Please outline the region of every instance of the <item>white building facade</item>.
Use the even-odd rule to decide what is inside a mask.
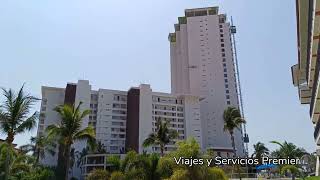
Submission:
[[[226,19],[226,15],[222,14],[218,14],[218,7],[208,7],[210,8],[189,9],[185,10],[185,16],[178,18],[179,23],[175,25],[175,33],[169,33],[171,66],[171,86],[173,94],[191,94],[201,97],[200,103],[202,127],[202,149],[212,149],[217,152],[222,153],[233,153],[229,134],[223,130],[224,123],[223,116],[224,110],[229,106],[233,106],[239,108],[239,104],[236,79],[231,37],[230,26]],[[235,130],[235,139],[237,155],[244,156],[245,152],[242,130]]]
[[[143,141],[152,133],[156,131],[156,118],[170,122],[169,128],[177,131],[180,136],[165,147],[166,152],[173,150],[175,148],[174,144],[176,140],[181,140],[193,137],[202,145],[201,131],[200,110],[200,102],[198,96],[186,95],[172,95],[167,93],[153,92],[149,85],[143,84],[136,88],[132,88],[128,91],[110,90],[106,89],[92,90],[88,80],[80,80],[76,83],[68,83],[66,88],[46,87],[42,86],[42,99],[40,120],[38,126],[38,135],[45,134],[45,130],[50,124],[60,124],[60,116],[54,111],[54,107],[65,104],[78,104],[82,101],[81,110],[90,109],[91,114],[83,119],[82,128],[92,125],[95,129],[96,133],[96,139],[104,145],[106,151],[111,154],[123,154],[128,150],[134,150],[140,153],[145,152],[160,152],[157,146],[146,148],[142,146]],[[49,166],[53,166],[57,165],[58,157],[58,153],[53,156],[47,154],[41,163]],[[76,142],[73,146],[75,150],[81,152],[86,146],[86,142]],[[73,168],[72,175],[79,178],[81,177],[81,169],[75,165]],[[58,147],[55,151],[58,152]]]
[[[169,122],[169,128],[177,131],[180,136],[165,147],[165,152],[175,150],[174,144],[176,140],[182,140],[191,137],[195,138],[201,146],[202,145],[200,111],[200,102],[198,96],[186,95],[174,95],[166,93],[153,92],[149,85],[143,84],[136,88],[131,88],[128,92],[128,107],[127,132],[126,147],[134,150],[140,153],[144,151],[151,152],[161,152],[158,146],[147,148],[142,147],[143,142],[151,133],[156,132],[156,120],[159,119]]]

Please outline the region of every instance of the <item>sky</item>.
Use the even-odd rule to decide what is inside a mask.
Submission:
[[[49,1],[1,0],[0,7],[0,87],[10,88],[18,90],[24,82],[27,91],[36,97],[41,97],[41,86],[50,86],[65,87],[67,82],[75,82],[79,79],[89,79],[93,89],[101,88],[126,90],[141,83],[149,83],[154,91],[170,92],[170,63],[168,33],[174,31],[173,25],[177,22],[177,16],[184,16],[184,9],[212,6],[219,6],[220,13],[226,13],[228,17],[232,16],[237,29],[236,40],[241,82],[243,94],[245,114],[250,141],[249,147],[252,153],[252,143],[263,142],[271,149],[276,149],[275,145],[268,143],[273,140],[292,142],[310,152],[316,151],[313,136],[313,126],[308,114],[308,106],[299,104],[297,89],[293,87],[292,83],[290,67],[297,63],[297,49],[295,1],[291,0],[235,0],[97,0],[61,0]],[[29,141],[31,135],[35,135],[36,130],[17,136],[15,142],[20,145],[25,144]],[[34,110],[39,110],[39,104],[35,104]],[[0,138],[5,138],[5,134],[1,134]]]

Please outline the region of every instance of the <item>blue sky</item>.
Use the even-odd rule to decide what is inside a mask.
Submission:
[[[236,36],[246,119],[251,142],[250,147],[258,141],[265,142],[268,147],[274,150],[275,146],[267,143],[272,140],[287,141],[292,142],[310,151],[314,151],[313,128],[308,113],[308,107],[300,104],[298,100],[297,90],[292,85],[290,67],[297,62],[297,51],[295,1],[291,0],[270,0],[266,1],[248,0],[214,0],[210,1],[202,0],[91,0],[81,0],[29,1],[19,0],[15,1],[3,0],[0,4],[0,87],[18,89],[25,81],[27,91],[41,98],[41,85],[65,87],[66,82],[74,82],[80,79],[89,79],[94,88],[101,87],[105,88],[126,90],[141,83],[151,83],[153,90],[159,91],[170,92],[169,44],[167,40],[167,34],[173,30],[173,24],[177,22],[177,17],[184,15],[184,9],[211,6],[219,6],[222,13],[227,13],[228,17],[232,15],[238,31]],[[35,131],[18,136],[15,142],[24,145]]]

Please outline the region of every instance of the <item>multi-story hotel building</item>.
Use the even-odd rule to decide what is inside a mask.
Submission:
[[[175,33],[169,33],[171,65],[171,86],[173,94],[192,94],[201,97],[200,106],[202,126],[202,144],[204,149],[212,149],[217,152],[224,153],[233,152],[229,134],[223,130],[224,123],[223,116],[224,110],[229,106],[239,107],[236,76],[231,37],[231,25],[227,20],[225,14],[218,14],[218,7],[211,7],[207,8],[189,9],[185,10],[185,16],[178,18],[178,23],[174,25]],[[235,139],[237,155],[241,156],[245,155],[245,151],[242,130],[235,130]]]
[[[298,93],[301,104],[309,104],[310,108],[309,112],[311,120],[315,127],[314,134],[314,138],[317,145],[317,151],[318,157],[320,154],[319,150],[320,142],[320,120],[319,122],[320,114],[320,85],[319,81],[320,61],[320,48],[319,44],[320,34],[320,0],[296,0],[297,33],[298,55],[298,63],[291,67],[293,84],[298,88]],[[317,159],[317,168],[316,175],[319,175],[319,156]]]
[[[179,135],[178,139],[185,139],[189,137],[194,137],[202,145],[200,111],[200,105],[198,96],[186,95],[174,95],[166,93],[153,92],[149,85],[142,84],[138,87],[134,87],[127,91],[110,90],[106,89],[92,90],[88,80],[79,80],[78,83],[68,83],[66,88],[46,87],[42,87],[42,95],[41,114],[38,129],[38,135],[45,133],[46,126],[53,124],[58,124],[60,121],[60,116],[53,110],[56,106],[64,104],[74,104],[83,103],[80,109],[91,109],[91,114],[83,119],[82,128],[86,127],[90,124],[93,125],[96,131],[96,139],[104,145],[107,152],[111,154],[121,154],[125,153],[126,149],[132,149],[140,153],[144,151],[149,152],[159,152],[159,147],[155,146],[146,148],[142,146],[143,141],[152,133],[156,131],[156,118],[170,122],[169,128],[177,131]],[[52,166],[57,164],[57,152],[55,156],[47,155],[41,163]],[[74,145],[75,151],[80,151],[86,147],[86,142],[78,142]],[[175,149],[174,142],[177,140],[173,140],[170,144],[165,147],[165,151],[169,151]],[[73,173],[75,175],[80,174],[80,169],[74,166]]]

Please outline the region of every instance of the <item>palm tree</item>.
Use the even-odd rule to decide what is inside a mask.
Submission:
[[[36,126],[36,121],[38,117],[37,111],[35,112],[30,116],[29,116],[31,108],[38,99],[28,94],[25,94],[23,90],[24,86],[22,86],[17,94],[11,89],[7,90],[2,88],[4,98],[4,102],[0,106],[0,133],[6,134],[6,141],[11,149],[12,148],[12,144],[17,134],[21,134],[27,131],[29,131]],[[5,179],[8,179],[8,172],[10,157],[8,154],[5,161],[6,167],[5,171],[6,176]]]
[[[157,119],[156,125],[157,127],[156,132],[149,134],[148,138],[144,140],[143,145],[145,147],[147,147],[153,145],[159,145],[160,147],[160,152],[161,156],[163,156],[165,147],[170,141],[178,137],[178,132],[174,130],[168,128],[169,121],[163,121],[159,118],[160,119]]]
[[[265,156],[269,155],[269,149],[263,144],[265,143],[258,142],[258,143],[253,145],[254,149],[254,154],[253,152],[252,157],[254,157],[260,161],[261,163],[261,159],[264,155]]]
[[[59,142],[64,148],[63,152],[58,152],[62,154],[65,159],[64,165],[65,167],[64,171],[62,172],[65,180],[68,180],[68,172],[70,168],[70,153],[72,144],[76,141],[87,140],[88,144],[94,146],[95,140],[95,132],[93,127],[89,126],[81,130],[82,119],[90,114],[90,110],[85,110],[82,112],[80,111],[81,101],[77,107],[73,105],[65,104],[66,105],[57,106],[54,110],[60,115],[61,119],[60,124],[56,124],[50,125],[46,128],[46,132],[48,133],[48,137],[58,137]]]
[[[25,94],[23,90],[24,86],[23,85],[16,95],[12,89],[7,90],[2,88],[5,99],[0,108],[0,131],[6,134],[7,136],[6,140],[9,145],[12,145],[16,135],[24,133],[25,131],[29,131],[35,127],[38,116],[36,112],[29,116],[31,108],[38,99],[28,94]]]
[[[276,144],[280,146],[280,149],[272,153],[276,158],[289,158],[291,159],[300,158],[307,153],[306,152],[304,149],[300,148],[299,148],[295,145],[293,143],[289,143],[286,141],[283,143],[281,143],[277,141],[271,141],[270,143]]]
[[[11,146],[7,143],[1,143],[0,146],[0,180],[3,177],[7,178],[19,175],[20,174],[28,172],[33,168],[34,160],[35,159],[23,153],[20,153],[16,150],[10,147]],[[10,160],[7,164],[6,160],[8,155],[10,156]]]
[[[54,155],[55,153],[56,144],[50,139],[49,138],[42,135],[35,137],[31,137],[30,142],[31,140],[31,143],[26,145],[20,146],[20,150],[24,152],[29,152],[31,151],[36,158],[36,162],[39,163],[39,160],[44,158],[45,157],[45,153],[47,152],[51,155]]]
[[[101,154],[106,154],[107,153],[106,148],[106,146],[102,143],[99,141],[100,142],[96,143],[94,153]]]
[[[240,129],[241,125],[245,123],[245,121],[241,116],[239,109],[238,109],[234,107],[229,107],[224,111],[223,115],[224,123],[224,131],[228,131],[231,137],[231,141],[233,149],[234,155],[235,158],[236,156],[236,150],[234,136],[234,129]]]
[[[89,147],[86,147],[81,150],[83,151],[77,151],[76,150],[75,155],[77,159],[77,162],[76,163],[77,167],[81,167],[80,166],[82,162],[82,159],[87,155],[89,154]]]

